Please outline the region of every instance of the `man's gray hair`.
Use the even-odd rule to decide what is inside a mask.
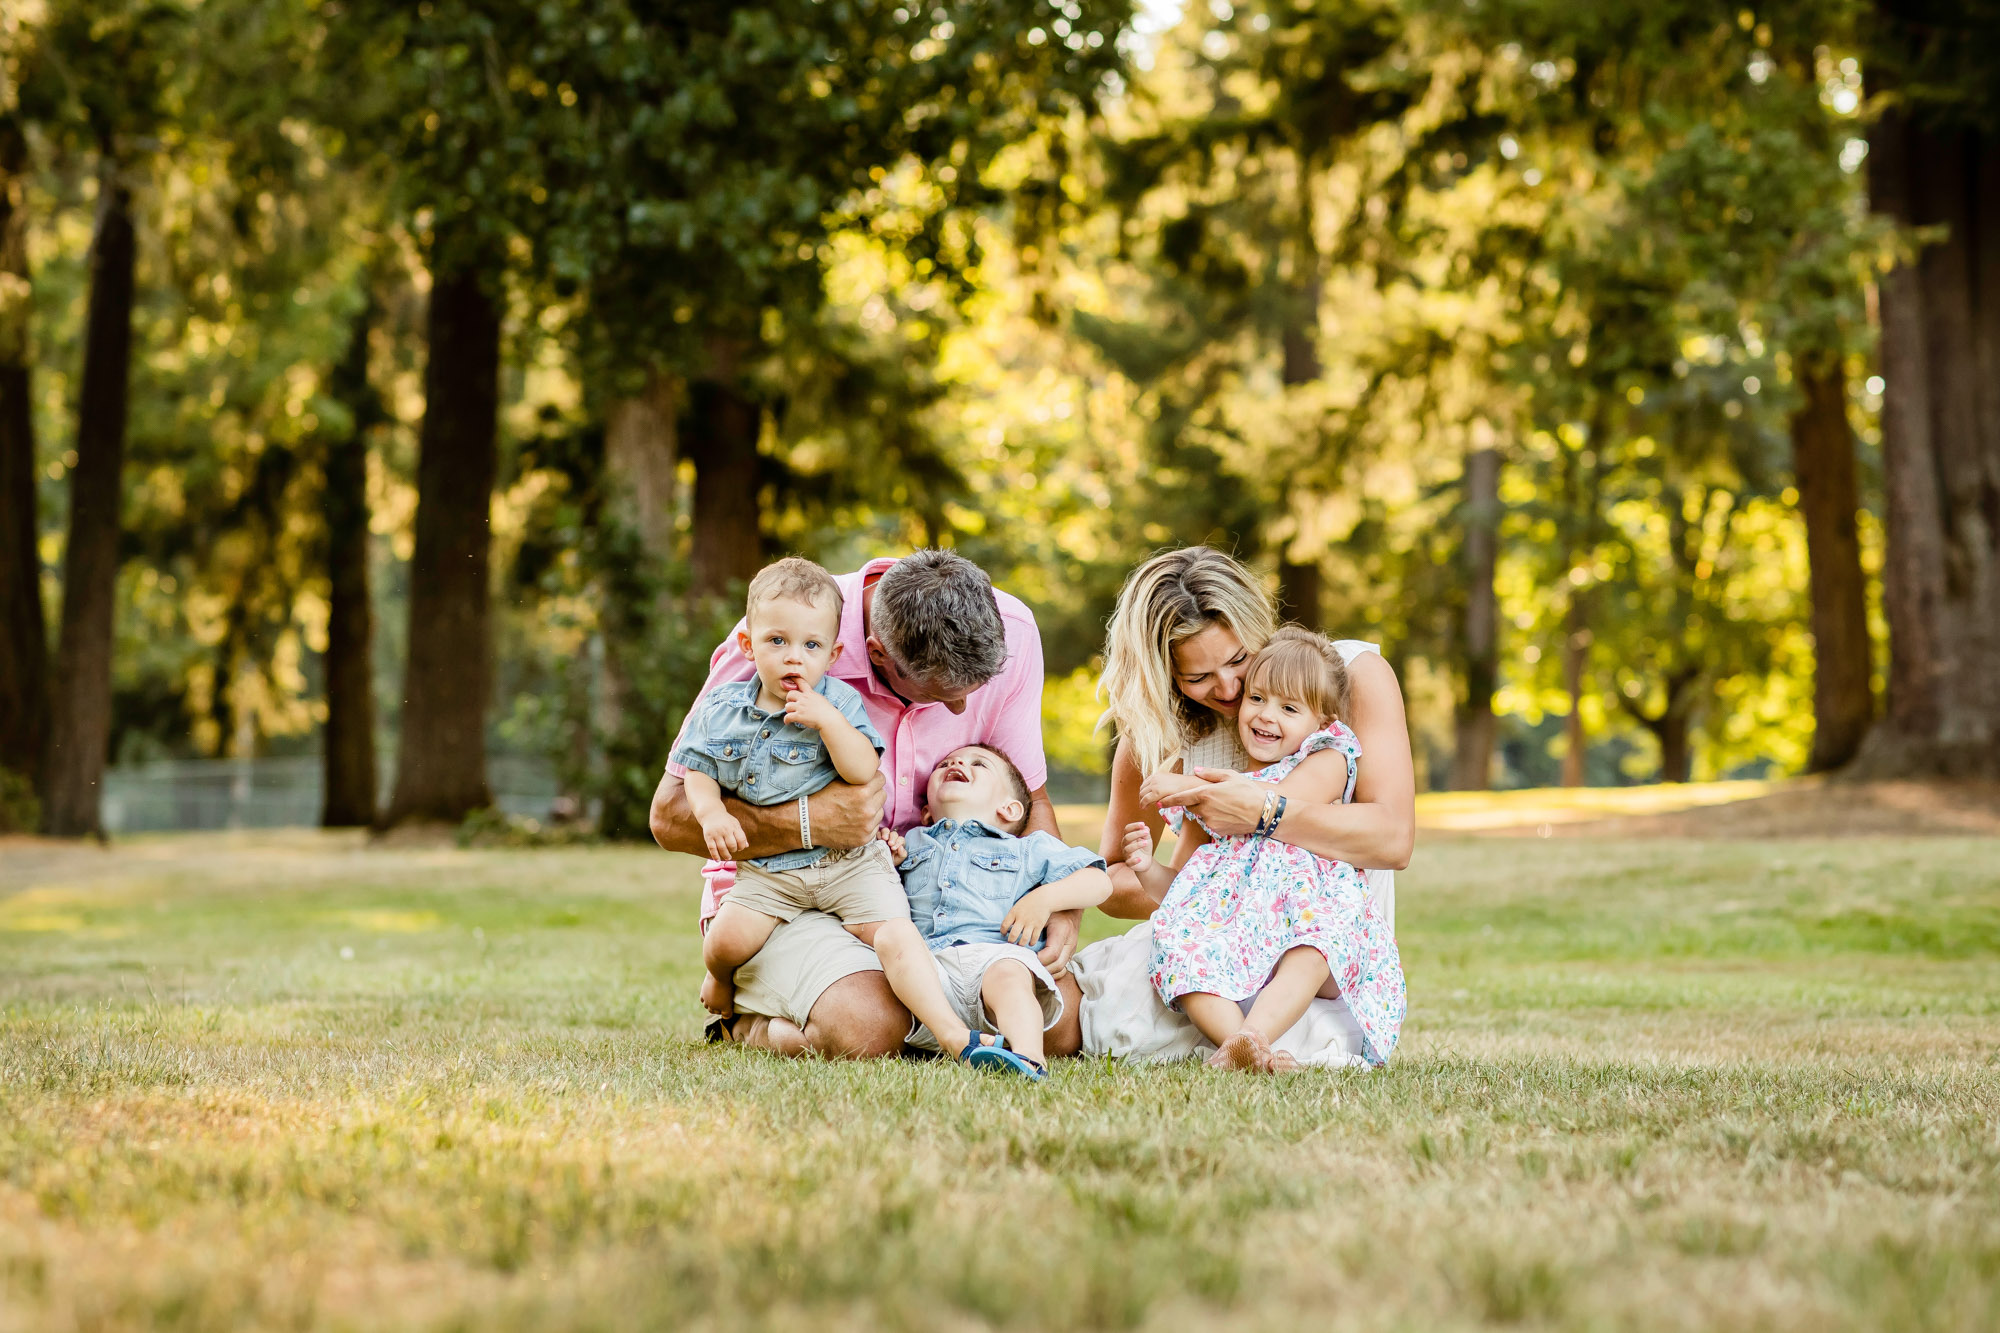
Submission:
[[[978,566],[951,551],[922,550],[898,560],[876,583],[870,615],[871,630],[908,678],[950,690],[977,688],[999,674],[1007,658],[1005,630],[990,579]]]

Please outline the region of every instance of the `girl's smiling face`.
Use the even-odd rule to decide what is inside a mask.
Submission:
[[[1328,724],[1332,719],[1321,718],[1309,704],[1302,700],[1287,697],[1266,688],[1265,673],[1245,683],[1238,717],[1239,738],[1251,758],[1260,764],[1268,764],[1295,753],[1308,737]]]
[[[1217,621],[1172,648],[1175,685],[1185,697],[1226,717],[1236,717],[1243,698],[1243,679],[1252,657],[1235,632]]]

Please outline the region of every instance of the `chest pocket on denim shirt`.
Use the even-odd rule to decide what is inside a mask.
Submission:
[[[986,895],[1012,900],[1014,886],[1021,864],[1021,851],[1013,847],[981,848],[971,851],[968,856],[969,865],[977,872],[972,877]]]
[[[808,765],[818,761],[818,747],[810,743],[792,742],[781,742],[773,745],[771,752],[774,759],[783,764]]]
[[[719,771],[721,783],[726,786],[733,786],[741,777],[740,768],[749,756],[749,743],[738,740],[718,740],[702,742],[697,748],[715,763]]]

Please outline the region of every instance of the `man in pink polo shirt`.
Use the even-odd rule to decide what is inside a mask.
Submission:
[[[886,747],[876,779],[860,787],[836,781],[808,799],[811,844],[849,849],[871,838],[879,823],[902,832],[922,822],[927,775],[948,752],[970,743],[993,745],[1013,759],[1033,792],[1028,827],[1057,834],[1041,737],[1042,652],[1034,616],[1018,599],[993,589],[984,571],[954,553],[929,549],[898,560],[878,559],[836,580],[845,599],[838,639],[844,650],[828,672],[857,689]],[[877,1055],[900,1052],[911,1021],[885,981],[874,953],[824,913],[808,912],[776,929],[760,952],[736,972],[736,1020],[710,1025],[719,1036],[784,1054]],[[650,827],[662,848],[699,855],[704,853],[703,835],[683,793],[684,768],[670,763],[653,800]],[[725,803],[749,836],[748,856],[767,856],[807,845],[796,805],[754,807],[730,798]],[[1081,996],[1066,972],[1081,914],[1071,911],[1051,918],[1042,959],[1059,978],[1072,1013]],[[732,634],[715,651],[702,695],[722,683],[748,680],[755,672]],[[701,915],[703,929],[735,879],[732,863],[708,862]]]

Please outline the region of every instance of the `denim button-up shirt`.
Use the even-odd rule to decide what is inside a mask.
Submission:
[[[754,806],[776,805],[819,791],[839,776],[818,730],[785,722],[782,710],[767,713],[756,706],[760,683],[753,679],[719,686],[708,692],[698,715],[688,721],[670,760],[713,778],[724,791]],[[868,718],[860,693],[828,674],[814,686],[881,754],[885,744]],[[815,846],[753,859],[752,863],[773,870],[794,869],[815,863],[827,854],[827,848]]]
[[[995,830],[978,820],[945,820],[910,831],[905,837],[906,857],[900,867],[914,922],[933,950],[958,944],[1006,942],[999,928],[1015,902],[1032,890],[1089,867],[1104,868],[1105,862],[1096,853],[1069,845],[1040,830],[1018,837]]]

